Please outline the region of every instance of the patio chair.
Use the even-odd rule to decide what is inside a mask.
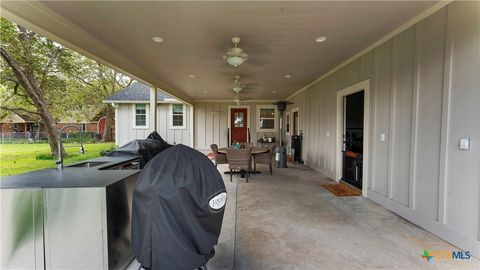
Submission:
[[[234,170],[240,170],[238,171],[246,170],[245,175],[246,181],[248,184],[249,177],[249,173],[251,169],[251,149],[253,148],[233,149],[229,148],[228,150],[227,148],[227,154],[226,154],[229,166],[230,172],[230,180],[232,183],[232,175]]]
[[[273,144],[269,147],[269,152],[255,155],[254,160],[254,172],[256,171],[256,167],[257,163],[262,164],[269,164],[270,174],[273,175],[272,170],[273,162],[273,158],[275,154],[275,150],[276,146],[277,145]]]
[[[215,166],[217,167],[218,164],[228,164],[228,163],[227,159],[226,154],[219,153],[218,150],[218,145],[216,144],[212,144],[211,146],[210,144],[211,150],[212,150],[214,154]]]

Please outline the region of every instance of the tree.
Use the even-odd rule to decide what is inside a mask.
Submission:
[[[1,18],[1,53],[3,60],[0,67],[1,86],[0,91],[0,114],[6,111],[33,115],[37,115],[39,120],[37,124],[43,126],[48,135],[52,156],[57,154],[57,143],[60,137],[55,125],[55,120],[74,121],[89,121],[101,112],[105,112],[106,122],[103,139],[105,141],[113,141],[112,131],[114,110],[110,104],[103,104],[102,100],[132,83],[132,79],[39,35],[20,26]]]
[[[59,150],[57,144],[60,137],[55,125],[55,121],[50,111],[48,97],[57,94],[61,91],[64,80],[59,72],[71,57],[71,53],[59,45],[28,30],[21,26],[13,24],[2,18],[1,21],[1,46],[0,51],[3,59],[1,73],[2,84],[10,85],[13,90],[11,97],[21,98],[15,102],[16,107],[10,107],[6,106],[2,102],[1,109],[13,112],[22,112],[34,115],[38,115],[42,122],[48,135],[48,139],[52,155],[56,155],[60,150],[63,156],[65,153],[62,146]]]
[[[130,78],[113,70],[99,64],[98,65],[98,78],[103,89],[102,94],[102,98],[106,98],[122,88],[128,87],[134,80]],[[113,136],[112,131],[113,127],[114,107],[110,104],[105,104],[105,127],[102,140],[105,141],[113,141]]]
[[[133,81],[133,79],[88,58],[81,58],[77,64],[78,68],[74,74],[70,75],[76,78],[78,82],[82,84],[83,90],[80,97],[77,93],[80,91],[70,91],[69,101],[78,101],[74,104],[68,104],[69,109],[76,108],[77,111],[81,111],[83,115],[89,114],[90,120],[100,113],[105,116],[106,121],[102,141],[113,141],[113,136],[112,131],[113,127],[114,109],[112,105],[102,103],[103,100],[118,91],[130,85]]]

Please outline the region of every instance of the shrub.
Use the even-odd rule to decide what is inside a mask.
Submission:
[[[56,158],[52,156],[52,155],[44,153],[36,155],[36,160],[53,160]]]

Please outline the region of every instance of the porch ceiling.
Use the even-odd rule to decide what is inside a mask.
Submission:
[[[200,100],[232,100],[235,94],[231,89],[234,75],[240,75],[243,82],[251,86],[240,95],[243,99],[266,100],[284,99],[416,15],[433,5],[436,1],[336,2],[236,2],[232,1],[220,2],[105,2],[91,1],[13,2],[1,1],[2,15],[28,27],[82,53],[115,67],[141,80],[155,85],[185,101]],[[230,39],[234,36],[241,37],[240,47],[249,55],[249,61],[236,68],[229,66],[221,57],[231,45]],[[164,40],[163,44],[152,42],[152,36],[161,36]],[[315,43],[315,37],[328,36],[327,42]],[[289,73],[292,78],[284,78]],[[189,78],[191,74],[196,78]]]

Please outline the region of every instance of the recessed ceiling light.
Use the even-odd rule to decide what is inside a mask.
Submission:
[[[289,74],[284,75],[285,78],[290,78],[292,76]]]
[[[277,92],[275,90],[271,92],[275,94]]]
[[[195,78],[195,75],[191,74],[187,76],[190,78]]]
[[[153,36],[155,37],[152,37],[152,40],[156,42],[161,43],[164,41],[163,38],[157,36]]]
[[[327,37],[323,36],[319,37],[318,37],[314,40],[317,42],[323,42],[327,40]]]

